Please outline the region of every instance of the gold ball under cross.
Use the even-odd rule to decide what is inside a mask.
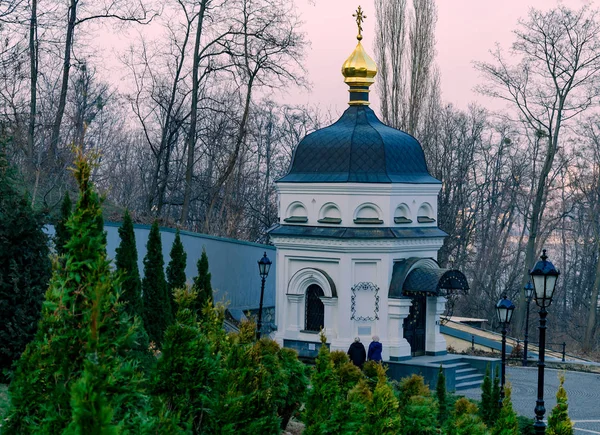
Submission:
[[[368,17],[363,13],[361,6],[359,6],[354,15],[352,16],[356,18],[356,22],[358,27],[358,33],[357,38],[360,42],[362,39],[362,29],[363,31],[362,25],[363,21]]]

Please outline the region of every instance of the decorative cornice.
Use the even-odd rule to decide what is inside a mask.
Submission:
[[[359,195],[372,195],[379,196],[402,195],[437,195],[441,189],[441,184],[420,184],[398,183],[295,183],[290,183],[280,182],[276,184],[277,191],[281,194],[323,194],[350,195],[354,196]]]

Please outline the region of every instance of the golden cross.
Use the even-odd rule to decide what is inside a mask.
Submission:
[[[363,11],[360,5],[358,8],[355,14],[353,14],[353,17],[355,17],[358,28],[358,33],[357,38],[360,42],[362,39],[362,25],[363,21],[367,18],[367,16],[363,14]]]

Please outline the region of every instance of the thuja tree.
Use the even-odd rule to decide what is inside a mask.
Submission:
[[[75,212],[66,224],[72,236],[65,246],[64,261],[56,262],[42,311],[42,315],[35,338],[27,347],[18,363],[14,378],[10,386],[11,406],[4,433],[57,433],[98,434],[123,432],[142,433],[148,429],[149,421],[146,416],[148,401],[141,388],[142,376],[129,352],[140,323],[128,316],[119,299],[121,282],[112,272],[106,253],[106,245],[99,199],[90,180],[91,166],[87,158],[78,152],[74,173],[81,192]]]
[[[548,420],[548,426],[546,432],[549,435],[573,435],[574,431],[573,428],[573,424],[570,419],[568,413],[568,403],[567,393],[564,387],[565,376],[564,373],[559,373],[559,388],[556,395],[557,403],[552,410]]]
[[[122,274],[122,292],[121,299],[125,305],[126,310],[132,315],[142,316],[141,281],[138,266],[138,255],[133,224],[130,214],[127,210],[123,217],[123,221],[122,225],[118,230],[120,238],[120,243],[116,250],[115,263],[116,269]]]
[[[164,262],[163,258],[161,237],[157,221],[155,221],[151,228],[147,245],[147,253],[144,259],[144,277],[142,283],[143,305],[143,321],[150,340],[158,346],[161,346],[165,330],[172,322],[172,311],[164,270]]]
[[[61,205],[60,216],[56,224],[55,229],[55,233],[54,242],[56,251],[58,255],[63,255],[65,252],[65,244],[69,241],[70,237],[69,231],[67,227],[67,222],[70,217],[72,213],[72,202],[69,194],[67,190],[64,197]]]
[[[212,301],[213,298],[211,282],[211,274],[209,271],[209,267],[208,258],[204,247],[201,256],[197,263],[198,276],[194,278],[193,287],[198,294],[196,306],[199,313],[201,311],[208,301]]]
[[[481,405],[480,414],[483,421],[488,427],[492,427],[496,422],[500,410],[499,405],[500,396],[499,379],[497,370],[494,370],[494,377],[493,381],[490,372],[490,367],[488,364],[482,386]]]
[[[168,328],[165,337],[162,356],[158,363],[156,376],[153,385],[159,408],[169,410],[177,427],[197,433],[212,434],[241,434],[278,433],[287,423],[289,416],[301,405],[308,382],[304,367],[292,350],[282,349],[273,340],[265,339],[255,342],[255,325],[244,321],[238,333],[227,335],[223,328],[224,311],[222,306],[211,307],[207,305],[199,322],[195,308],[195,290],[179,289],[174,293],[178,309],[176,322]]]
[[[177,308],[173,298],[173,290],[183,288],[186,286],[186,272],[185,272],[187,261],[187,255],[184,249],[183,243],[181,241],[179,229],[176,232],[174,241],[170,253],[170,261],[167,267],[166,273],[169,295],[173,316],[176,314]]]
[[[462,397],[455,402],[454,408],[449,417],[444,428],[447,435],[485,435],[490,434],[486,426],[480,418],[478,409],[476,404],[472,403],[469,399]]]
[[[448,416],[448,409],[446,387],[446,380],[442,365],[440,365],[438,373],[438,377],[436,387],[436,395],[438,406],[439,411],[438,418],[440,425],[444,424]]]
[[[517,416],[512,406],[511,397],[511,388],[508,382],[505,386],[505,396],[502,402],[502,406],[497,419],[491,431],[492,435],[520,435],[520,431]]]
[[[400,413],[402,416],[402,427],[400,433],[408,435],[417,434],[432,434],[437,432],[438,418],[438,410],[436,401],[431,396],[429,388],[425,385],[423,376],[413,374],[412,376],[402,380],[399,385],[399,393]]]
[[[44,294],[50,277],[51,267],[49,258],[48,239],[42,229],[44,222],[42,214],[32,209],[26,195],[18,192],[15,171],[9,165],[0,143],[0,383],[11,368],[14,361],[18,359],[28,342],[33,338],[39,318]]]

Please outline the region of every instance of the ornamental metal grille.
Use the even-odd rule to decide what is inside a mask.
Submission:
[[[374,283],[368,282],[359,282],[352,287],[351,306],[351,320],[364,321],[370,321],[379,320],[379,295],[378,297],[379,288]],[[360,291],[370,291],[374,292],[374,316],[356,316],[356,293]]]
[[[323,290],[318,285],[314,284],[309,286],[306,292],[305,313],[305,330],[319,332],[324,326],[324,306],[320,298],[324,296]]]

